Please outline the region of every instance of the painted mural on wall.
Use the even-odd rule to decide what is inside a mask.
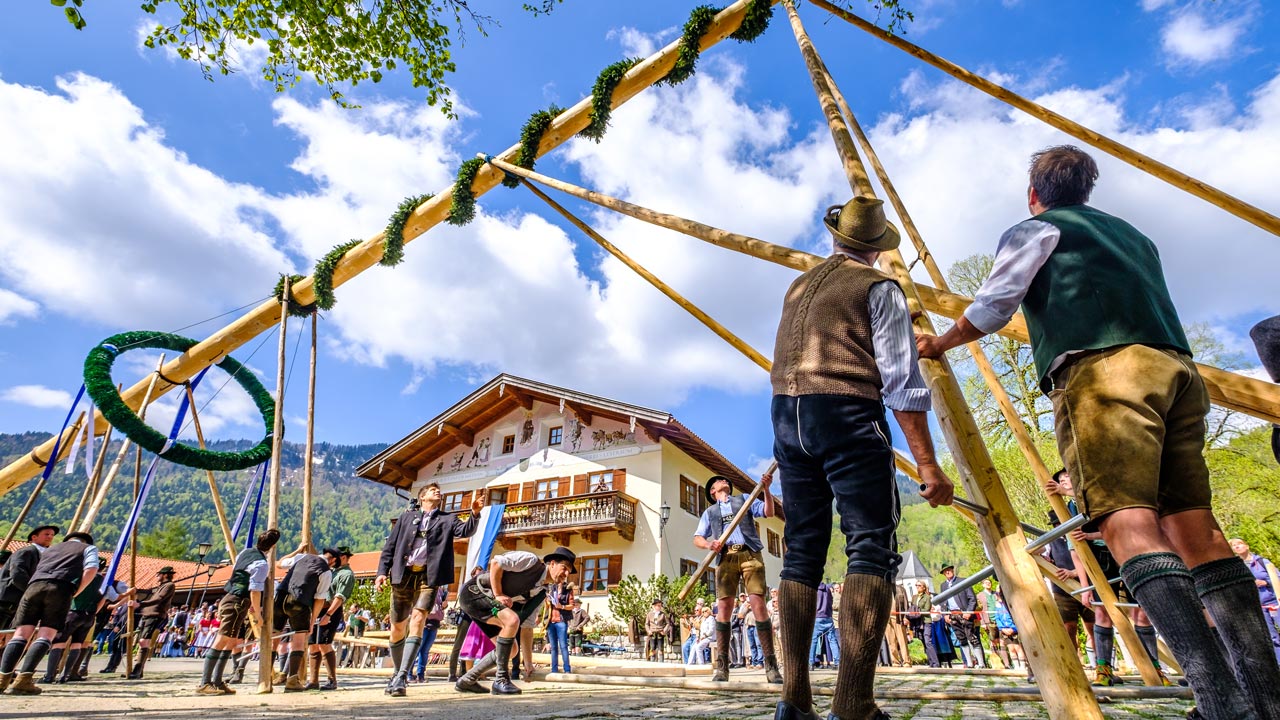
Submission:
[[[466,465],[467,468],[478,467],[486,467],[490,456],[491,438],[484,438],[477,442],[470,459]]]
[[[636,442],[634,431],[629,432],[625,432],[621,430],[612,431],[604,430],[594,430],[592,433],[592,439],[593,443],[592,450],[602,450],[617,446],[628,445],[634,445]]]

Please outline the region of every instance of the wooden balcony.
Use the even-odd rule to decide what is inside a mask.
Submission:
[[[498,540],[507,550],[514,549],[517,540],[523,540],[534,548],[541,548],[545,539],[550,538],[555,544],[568,545],[572,534],[578,534],[589,543],[596,543],[602,531],[617,531],[625,540],[634,541],[638,500],[620,491],[606,491],[549,499],[507,504]]]

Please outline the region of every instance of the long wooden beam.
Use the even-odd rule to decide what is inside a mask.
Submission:
[[[1202,199],[1270,233],[1280,235],[1280,218],[1221,190],[1171,167],[1026,98],[881,28],[858,16],[825,0],[812,0],[814,5],[831,13],[860,29],[927,63],[951,76],[1036,118],[1043,122],[1170,184]]]
[[[275,298],[264,302],[165,365],[163,376],[177,381],[188,379],[276,324],[282,311]],[[679,49],[678,39],[659,50],[629,70],[617,85],[610,106],[616,108],[665,77],[675,64]],[[566,142],[588,126],[592,111],[592,98],[588,96],[556,117],[542,136],[537,153],[540,157]],[[379,233],[343,255],[333,274],[333,287],[338,287],[377,264],[383,253],[383,233]],[[438,192],[414,211],[405,224],[404,239],[407,244],[445,220],[449,213],[452,191],[451,187]],[[715,16],[698,45],[703,51],[719,43],[739,28],[750,0],[738,0]],[[0,497],[40,472],[39,466],[25,456],[0,470]],[[480,196],[497,186],[503,175],[495,168],[481,167],[472,185],[473,195]],[[293,296],[298,301],[305,304],[315,301],[314,278],[309,276],[295,284]],[[142,380],[122,393],[123,400],[136,411],[148,383]],[[521,146],[516,143],[498,155],[502,159],[515,160]],[[44,457],[52,450],[52,439],[35,448]],[[161,381],[155,391],[162,394],[172,388],[171,384]],[[99,418],[97,427],[107,428],[106,419]]]
[[[1046,708],[1053,720],[1102,720],[1102,712],[1077,659],[1075,639],[1068,637],[1052,597],[1043,582],[1039,569],[1025,550],[1027,542],[1009,498],[949,363],[946,358],[924,360],[919,364],[932,395],[936,418],[956,463],[960,480],[970,497],[988,507],[988,514],[974,517],[1021,634],[1029,663],[1036,673]],[[830,127],[834,144],[846,169],[850,186],[855,194],[875,195],[843,118],[831,118],[833,106],[839,116],[836,96],[831,82],[791,0],[783,0],[794,33]],[[880,253],[880,266],[902,286],[910,310],[922,309],[915,285],[899,250]],[[930,333],[935,330],[928,316],[922,312],[914,319],[917,330]]]

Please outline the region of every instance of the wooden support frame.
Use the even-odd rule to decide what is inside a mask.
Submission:
[[[273,432],[273,444],[270,468],[270,483],[267,528],[279,528],[279,510],[282,468],[281,461],[283,433],[284,394],[286,382],[286,358],[288,318],[288,299],[291,295],[290,278],[286,275],[283,281],[282,293],[278,301],[279,336],[275,400],[275,422]],[[273,671],[272,652],[275,646],[271,636],[274,625],[274,604],[271,600],[274,596],[275,575],[277,568],[277,544],[266,553],[268,569],[262,593],[262,627],[259,631],[259,679],[257,687],[257,694],[268,694],[273,692]]]
[[[312,543],[313,477],[314,465],[313,459],[315,436],[314,430],[315,422],[315,409],[317,366],[318,311],[311,314],[310,333],[309,364],[309,375],[307,405],[307,417],[303,475],[303,506],[302,510],[300,547],[314,549]]]
[[[585,425],[591,425],[593,418],[593,413],[586,407],[576,402],[565,399],[563,401],[566,408],[573,412],[576,418]]]
[[[1016,515],[948,362],[944,359],[921,361],[921,366],[932,393],[937,418],[958,467],[961,480],[970,496],[990,509],[987,515],[975,518],[982,539],[989,550],[1014,618],[1020,628],[1028,659],[1036,673],[1049,716],[1056,719],[1101,720],[1102,712],[1076,657],[1074,638],[1068,638],[1059,614],[1034,561],[1024,550],[1026,541]],[[854,194],[875,195],[841,114],[830,83],[792,1],[783,3]],[[923,309],[901,253],[896,250],[880,254],[881,267],[899,282],[913,311]],[[933,333],[932,322],[922,313],[915,322],[918,330]]]
[[[447,422],[441,422],[438,429],[454,437],[465,446],[470,447],[474,447],[474,431],[451,424]]]

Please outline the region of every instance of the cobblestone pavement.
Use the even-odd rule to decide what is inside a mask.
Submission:
[[[425,684],[411,684],[407,699],[386,698],[382,692],[386,676],[340,675],[341,690],[329,692],[253,694],[254,685],[240,685],[237,696],[199,697],[194,692],[200,665],[195,660],[161,661],[148,665],[148,679],[136,683],[96,675],[86,684],[49,686],[39,697],[0,696],[0,718],[24,717],[45,720],[91,720],[120,717],[195,720],[230,720],[239,718],[336,720],[350,718],[447,718],[451,720],[482,720],[492,718],[529,720],[574,719],[670,720],[771,719],[774,696],[730,690],[720,692],[546,683],[522,683],[524,695],[506,698],[457,694],[448,683],[438,677]],[[966,700],[885,700],[880,705],[896,720],[1029,720],[1049,717],[1040,702],[978,702]],[[882,691],[959,691],[1018,685],[1018,678],[956,675],[885,675],[878,679],[877,688]],[[1192,703],[1181,700],[1127,700],[1102,704],[1105,716],[1115,720],[1181,720]],[[830,673],[817,673],[817,684],[831,684]],[[828,710],[829,698],[818,698],[820,712]]]

